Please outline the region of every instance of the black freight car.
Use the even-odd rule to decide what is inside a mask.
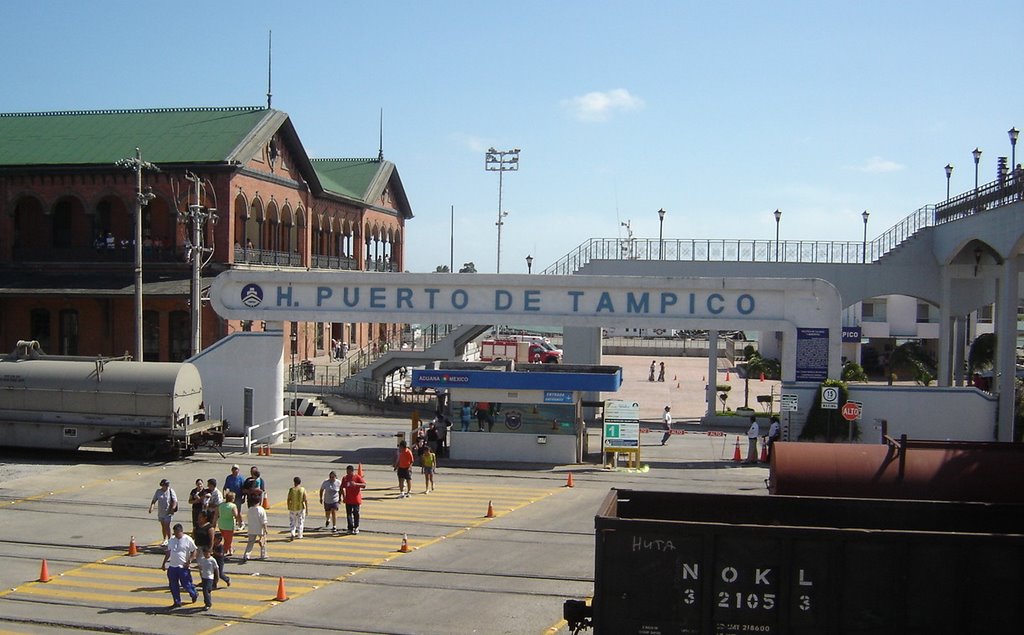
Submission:
[[[1003,504],[671,493],[612,489],[596,517],[596,570],[592,607],[570,599],[565,606],[565,616],[574,630],[591,622],[596,633],[622,635],[698,634],[727,635],[762,633],[777,635],[1020,633],[1024,619],[1024,536],[1022,505]]]

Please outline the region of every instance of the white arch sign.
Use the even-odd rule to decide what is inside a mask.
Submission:
[[[818,380],[823,373],[838,378],[841,335],[841,300],[835,287],[822,279],[742,278],[706,278],[408,273],[273,271],[231,269],[218,275],[209,291],[213,309],[226,319],[279,321],[486,324],[517,324],[547,326],[618,327],[780,331],[784,332],[783,357],[784,380]],[[818,369],[801,377],[801,367]]]

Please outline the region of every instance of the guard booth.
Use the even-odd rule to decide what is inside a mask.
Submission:
[[[560,464],[581,462],[587,451],[585,425],[581,413],[582,394],[589,392],[617,392],[622,384],[622,367],[554,364],[516,364],[512,360],[488,363],[440,362],[434,369],[412,370],[413,388],[428,388],[448,391],[453,424],[448,433],[450,458],[458,460],[506,461]],[[469,404],[474,413],[465,432],[462,428],[461,411],[464,404]],[[485,415],[478,418],[475,414],[477,404],[484,405]]]

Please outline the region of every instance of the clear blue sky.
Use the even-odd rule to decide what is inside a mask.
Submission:
[[[981,183],[995,179],[996,157],[1011,155],[1007,129],[1024,127],[1024,86],[1021,45],[1024,3],[1016,1],[731,2],[348,2],[194,2],[2,0],[3,112],[152,107],[265,105],[268,30],[273,30],[273,106],[288,113],[311,157],[377,156],[379,110],[384,108],[384,156],[397,165],[416,217],[408,223],[407,267],[414,272],[449,263],[450,207],[455,205],[455,267],[472,260],[483,273],[496,270],[497,173],[484,171],[484,149],[521,147],[521,169],[505,177],[502,272],[526,272],[525,255],[533,254],[537,272],[589,238],[621,236],[620,222],[631,221],[637,236],[658,238],[658,208],[666,208],[665,238],[775,238],[774,209],[782,210],[782,239],[861,240],[863,210],[870,210],[869,240],[919,207],[945,198],[944,164],[953,163],[952,191],[974,187],[973,148],[982,148]]]

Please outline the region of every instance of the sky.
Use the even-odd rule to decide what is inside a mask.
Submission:
[[[780,239],[861,241],[867,209],[869,241],[915,210],[946,198],[945,164],[953,164],[952,194],[974,188],[973,148],[981,148],[980,183],[995,180],[997,157],[1012,154],[1007,130],[1024,127],[1024,82],[1020,77],[1023,7],[1021,0],[808,2],[524,0],[515,3],[306,1],[287,5],[279,2],[0,0],[3,93],[0,112],[266,105],[268,32],[273,32],[273,107],[288,113],[310,157],[376,157],[383,110],[383,156],[396,164],[415,216],[407,223],[406,268],[416,273],[472,261],[481,273],[497,268],[498,174],[485,170],[484,151],[520,148],[520,169],[503,175],[501,273],[525,273],[528,254],[537,273],[590,239],[624,237],[626,221],[638,238],[658,239],[658,209],[665,209],[664,239],[775,239],[775,209],[781,210]]]

